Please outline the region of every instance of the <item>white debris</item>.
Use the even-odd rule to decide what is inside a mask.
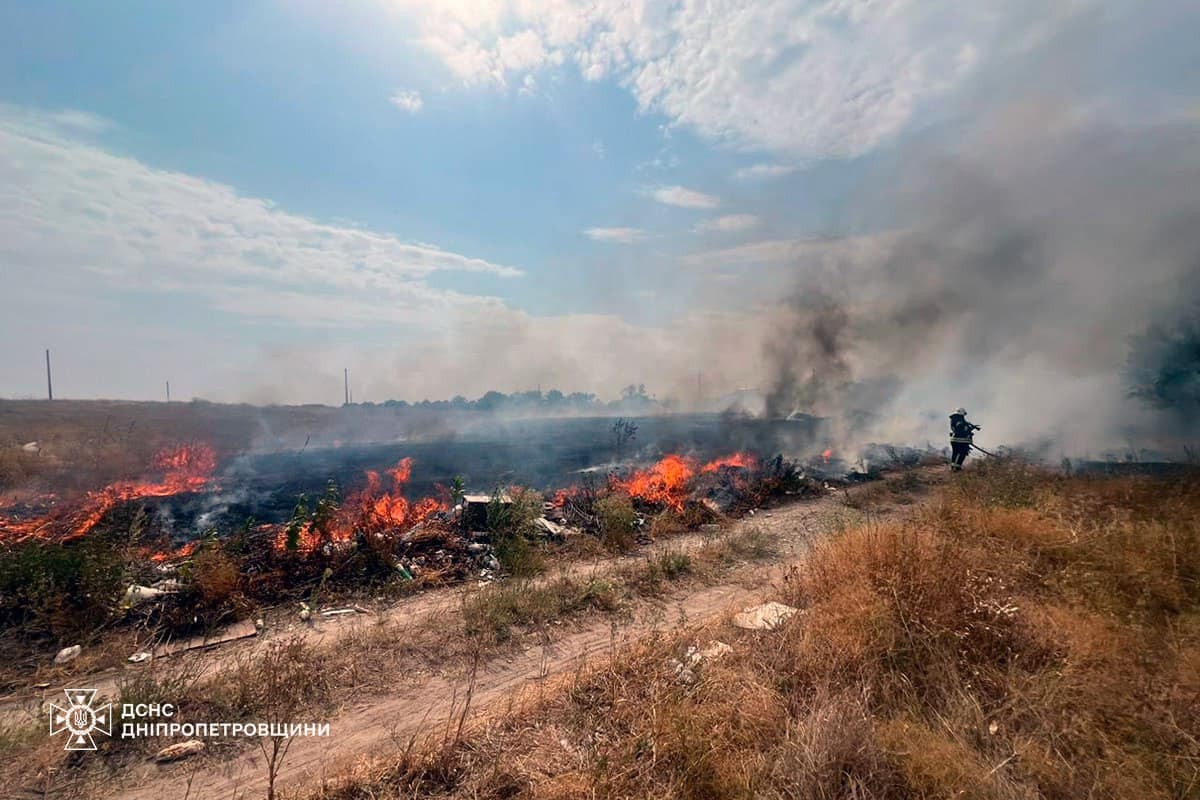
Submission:
[[[32,441],[21,445],[21,450],[27,453],[36,454],[40,452],[40,443],[37,441]]]
[[[254,624],[256,631],[261,631],[265,629],[265,621],[262,617],[255,619]]]
[[[736,627],[751,630],[772,630],[796,613],[798,609],[773,601],[749,608],[734,616],[733,623]]]
[[[697,669],[703,661],[719,659],[732,651],[732,646],[720,641],[712,641],[704,649],[700,649],[696,646],[689,646],[683,657],[679,659],[673,659],[671,663],[674,675],[681,682],[689,685],[695,682]]]
[[[127,607],[131,607],[157,598],[164,594],[169,593],[164,590],[146,586],[133,584],[126,588],[123,598],[123,605]]]
[[[322,612],[323,617],[329,618],[351,614],[355,614],[356,610],[353,608],[344,608],[342,609],[335,609]]]
[[[201,753],[205,748],[205,743],[197,739],[192,739],[165,747],[154,755],[154,760],[159,763],[165,763],[180,760]]]
[[[545,517],[539,517],[534,520],[534,524],[549,536],[558,537],[562,536],[563,526],[550,520]]]
[[[307,622],[311,619],[312,613],[310,607],[305,603],[300,603],[300,608],[299,617],[302,621]]]
[[[70,662],[77,658],[82,652],[82,645],[75,645],[64,648],[57,653],[54,659],[54,665],[60,665],[65,664]]]
[[[148,651],[139,651],[128,657],[128,661],[132,663],[142,663],[151,660],[152,656],[152,653]]]
[[[716,660],[732,652],[733,648],[728,644],[718,640],[715,640],[698,653],[702,658],[708,660]]]

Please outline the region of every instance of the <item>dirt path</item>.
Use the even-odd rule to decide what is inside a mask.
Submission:
[[[737,521],[728,533],[755,526],[779,542],[775,559],[735,569],[720,585],[693,586],[656,601],[639,603],[632,618],[616,624],[611,617],[588,616],[581,623],[557,629],[554,640],[490,659],[477,667],[471,702],[471,715],[500,711],[522,693],[540,690],[545,684],[642,637],[675,627],[680,621],[699,622],[715,619],[758,601],[813,538],[861,515],[846,507],[840,492],[825,497],[803,500]],[[463,669],[425,674],[414,670],[397,670],[395,689],[357,698],[330,718],[330,736],[294,738],[276,784],[283,789],[311,786],[352,766],[361,757],[399,748],[410,739],[442,731],[464,702],[470,678]],[[259,798],[265,796],[267,774],[263,756],[256,747],[244,749],[219,762],[215,757],[163,767],[145,760],[107,782],[108,795],[126,800]],[[445,589],[410,598],[381,613],[385,618],[408,622],[428,616],[449,629],[461,625],[462,589]],[[567,573],[605,572],[638,562],[661,550],[692,550],[711,540],[711,536],[689,535],[645,547],[635,555],[580,563],[566,568]],[[377,616],[354,615],[292,629],[314,643],[335,644],[353,635],[357,626],[376,624]],[[263,645],[266,635],[207,653],[213,672],[238,654]],[[99,682],[106,680],[115,685],[115,676],[97,676]]]

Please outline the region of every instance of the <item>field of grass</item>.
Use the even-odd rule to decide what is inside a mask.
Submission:
[[[802,609],[774,633],[751,633],[720,626],[659,637],[634,647],[548,701],[455,739],[412,750],[314,793],[322,800],[387,797],[538,798],[1196,798],[1200,785],[1200,480],[1062,477],[1014,462],[986,462],[962,475],[903,522],[866,523],[819,543],[775,591],[775,599]],[[717,637],[733,645],[732,654],[701,664],[694,682],[681,682],[670,665],[687,647]]]

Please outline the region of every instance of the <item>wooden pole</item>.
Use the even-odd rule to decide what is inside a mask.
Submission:
[[[52,380],[51,371],[50,350],[47,348],[45,352],[46,364],[48,400],[53,400]]]
[[[171,402],[170,391],[170,385],[169,380],[166,383],[166,402]]]
[[[348,379],[348,368],[344,368],[344,395],[345,399],[344,401],[347,406],[350,402],[350,395]]]

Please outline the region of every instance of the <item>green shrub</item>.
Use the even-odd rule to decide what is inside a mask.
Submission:
[[[55,543],[33,540],[0,549],[0,625],[7,628],[20,628],[24,634],[62,639],[95,630],[110,618],[124,590],[125,566],[117,537],[99,531],[82,539],[63,543]]]
[[[631,549],[635,544],[636,515],[630,498],[626,494],[614,493],[597,500],[595,504],[595,510],[599,520],[601,537],[606,546],[613,550],[622,552]]]

